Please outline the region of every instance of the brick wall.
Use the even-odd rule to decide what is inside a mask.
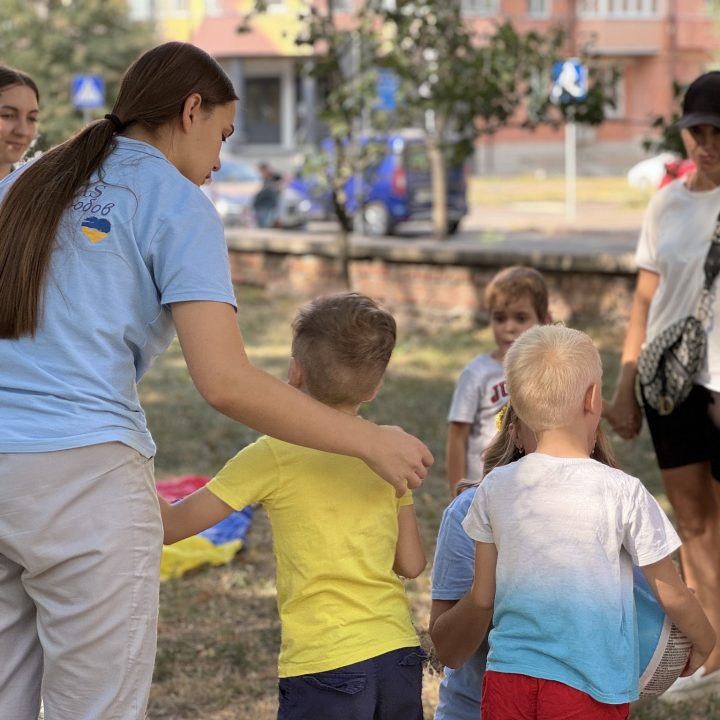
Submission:
[[[374,258],[358,258],[351,261],[350,272],[352,289],[374,298],[405,322],[426,326],[450,323],[469,326],[487,321],[483,293],[488,280],[505,264],[459,265],[435,262],[400,262]],[[236,283],[265,288],[272,295],[296,297],[302,300],[321,294],[344,290],[338,279],[337,261],[331,257],[308,254],[294,255],[289,253],[230,249],[230,256],[233,279]],[[569,322],[579,319],[624,322],[628,316],[634,285],[634,274],[622,271],[611,273],[604,271],[594,272],[540,268],[547,281],[550,291],[550,308],[554,319]],[[519,256],[509,262],[530,264],[526,258]]]

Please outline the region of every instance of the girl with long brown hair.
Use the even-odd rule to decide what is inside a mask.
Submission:
[[[155,450],[137,394],[137,382],[177,333],[192,380],[205,400],[217,410],[259,431],[299,445],[360,457],[401,492],[421,483],[433,458],[421,442],[396,428],[383,428],[323,405],[249,364],[238,327],[221,220],[199,187],[220,164],[220,147],[233,131],[237,97],[228,76],[210,56],[190,44],[171,42],[147,51],[125,73],[113,111],[0,183],[0,658],[0,715],[17,720],[36,720],[42,692],[47,720],[144,719],[154,660],[162,531],[151,463]]]

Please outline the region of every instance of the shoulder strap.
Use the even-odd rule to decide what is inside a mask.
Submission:
[[[708,252],[705,260],[704,267],[705,280],[704,289],[708,292],[712,287],[714,282],[720,272],[720,215],[719,213],[716,223]]]

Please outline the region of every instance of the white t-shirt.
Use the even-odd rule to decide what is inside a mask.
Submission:
[[[680,178],[665,187],[652,198],[645,217],[636,253],[636,266],[660,274],[659,285],[650,305],[645,342],[650,341],[669,325],[695,312],[704,281],[703,267],[720,208],[720,188],[705,192],[691,192]],[[716,292],[713,307],[713,320],[709,326],[707,364],[705,370],[698,379],[698,383],[716,391],[720,389],[720,332],[717,327],[720,320],[720,293]]]
[[[472,425],[469,438],[466,459],[466,478],[476,480],[481,478],[483,465],[482,454],[497,433],[495,419],[498,410],[507,402],[508,397],[505,382],[504,369],[502,363],[487,354],[480,354],[467,364],[457,380],[448,417],[449,422],[467,423]]]
[[[638,698],[639,666],[634,609],[632,567],[655,563],[673,553],[681,541],[656,501],[637,479],[590,459],[568,459],[533,453],[516,462],[493,470],[479,486],[462,527],[476,541],[495,544],[498,551],[495,604],[487,668],[494,671],[516,673],[561,682],[588,694],[603,703],[626,703]]]

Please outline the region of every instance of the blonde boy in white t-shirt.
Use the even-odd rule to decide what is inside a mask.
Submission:
[[[670,557],[681,541],[657,503],[637,479],[590,459],[602,407],[600,358],[588,335],[558,325],[528,329],[512,346],[505,359],[508,386],[516,412],[537,437],[537,451],[486,476],[477,491],[463,526],[476,543],[475,581],[469,594],[437,620],[433,635],[441,638],[437,654],[452,668],[465,660],[465,646],[486,630],[491,617],[490,650],[483,688],[482,715],[498,720],[519,718],[617,720],[628,717],[629,703],[638,698],[638,663],[634,614],[632,565],[639,565],[663,609],[694,645],[684,675],[700,667],[715,643],[715,635],[697,600],[681,580]],[[467,632],[474,623],[478,633]]]
[[[498,411],[508,400],[503,359],[512,342],[529,327],[549,321],[548,306],[548,291],[542,275],[531,267],[511,266],[497,273],[485,288],[485,301],[496,346],[491,352],[479,354],[465,366],[457,381],[448,416],[448,430],[446,456],[447,474],[451,498],[455,496],[460,480],[479,481],[482,476],[482,454],[496,433],[495,418]]]

